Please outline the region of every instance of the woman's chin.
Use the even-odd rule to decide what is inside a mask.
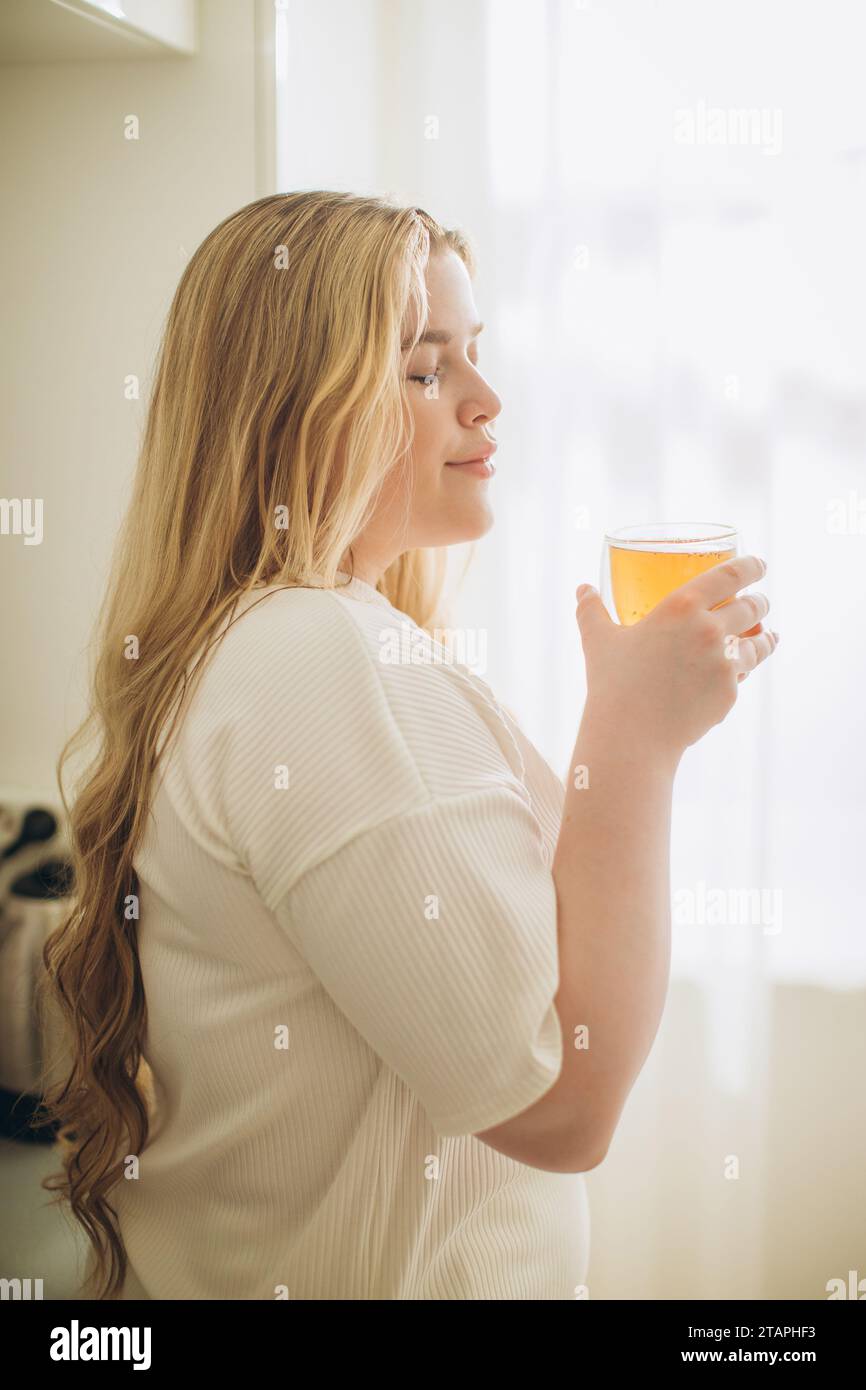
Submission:
[[[471,515],[467,516],[460,526],[461,533],[458,540],[465,542],[479,539],[488,533],[494,524],[495,518],[491,505],[487,504],[475,508]]]

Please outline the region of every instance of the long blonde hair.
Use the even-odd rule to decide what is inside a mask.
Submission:
[[[62,1076],[44,1087],[40,1121],[55,1124],[63,1168],[41,1184],[69,1208],[90,1242],[89,1295],[116,1298],[126,1277],[127,1259],[109,1192],[122,1177],[125,1155],[142,1153],[149,1135],[148,1069],[142,1056],[148,1016],[137,948],[137,877],[132,863],[147,817],[159,735],[167,719],[172,732],[239,593],[262,584],[335,584],[341,562],[370,515],[386,472],[409,457],[412,435],[402,361],[405,315],[414,306],[416,343],[428,322],[424,272],[429,254],[453,249],[473,274],[473,254],[462,233],[442,227],[421,209],[339,192],[313,191],[268,196],[243,207],[214,228],[190,259],[174,295],[163,334],[130,505],[120,532],[96,631],[90,714],[61,751],[57,773],[68,818],[74,885],[70,914],[45,944],[40,1014],[52,1008],[69,1038]],[[444,551],[415,549],[398,557],[377,587],[428,632],[437,622],[445,572]],[[62,786],[63,767],[72,750],[96,734],[100,742],[69,807]]]

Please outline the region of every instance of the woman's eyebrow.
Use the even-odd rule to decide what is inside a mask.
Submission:
[[[418,343],[419,346],[426,343],[438,345],[447,345],[451,340],[453,335],[443,330],[434,330],[425,331]],[[470,338],[475,338],[482,332],[485,326],[483,322],[479,322],[470,329]],[[412,346],[412,339],[407,339],[402,345],[404,349]]]

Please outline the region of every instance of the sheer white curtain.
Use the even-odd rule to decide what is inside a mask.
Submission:
[[[320,101],[302,67],[313,49],[329,64],[328,122],[345,120],[352,153],[329,137],[287,146],[281,187],[336,186],[396,194],[470,230],[480,255],[481,362],[503,400],[494,491],[497,525],[480,546],[460,607],[460,623],[487,631],[487,678],[558,771],[565,775],[585,692],[574,614],[575,585],[598,580],[603,531],[649,519],[733,522],[746,549],[768,559],[769,622],[783,637],[777,654],[742,685],[736,710],[683,759],[676,786],[672,850],[673,980],[657,1042],[630,1096],[606,1164],[589,1177],[593,1214],[592,1297],[826,1297],[826,1282],[863,1265],[866,1229],[861,1180],[866,1134],[862,1080],[866,973],[860,864],[863,841],[866,518],[863,246],[866,242],[866,107],[859,67],[862,20],[856,0],[826,4],[613,0],[442,0],[435,6],[386,0],[351,9],[354,40],[338,40],[341,4],[328,5],[328,35],[306,5],[288,6],[295,118]]]

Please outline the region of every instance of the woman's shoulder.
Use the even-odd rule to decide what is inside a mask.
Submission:
[[[198,749],[228,740],[255,760],[284,747],[297,767],[312,765],[323,779],[345,766],[358,776],[373,777],[394,791],[448,798],[506,780],[519,787],[522,771],[515,743],[489,687],[457,663],[406,616],[390,606],[361,602],[327,589],[295,588],[245,595],[210,661],[188,712],[185,741]]]
[[[203,670],[201,689],[190,706],[189,720],[205,729],[214,721],[250,741],[274,739],[276,731],[294,746],[297,758],[306,750],[321,757],[323,744],[340,744],[347,753],[354,744],[395,733],[387,696],[378,674],[371,633],[365,632],[333,591],[309,588],[283,588],[242,595]]]
[[[394,628],[405,637],[407,618],[388,607],[354,601],[327,590],[294,589],[248,598],[216,647],[180,725],[177,740],[165,762],[166,784],[175,807],[206,845],[216,845],[250,867],[269,906],[308,867],[367,829],[426,807],[506,787],[527,803],[520,752],[488,686],[418,642],[394,646]]]

